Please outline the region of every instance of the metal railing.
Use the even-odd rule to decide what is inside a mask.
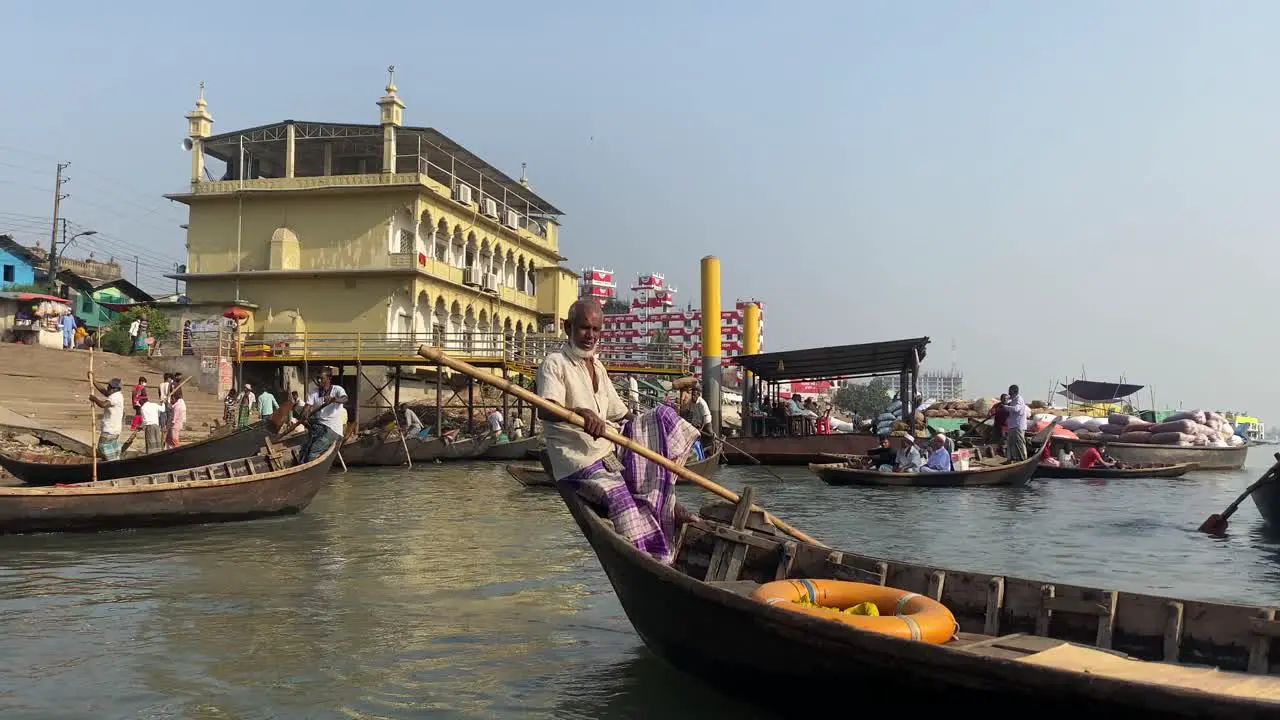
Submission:
[[[558,349],[566,340],[562,337],[541,334],[518,336],[513,334],[477,331],[398,333],[306,332],[296,333],[256,332],[242,335],[230,330],[206,331],[170,332],[158,338],[152,353],[159,356],[188,355],[223,357],[238,362],[381,362],[407,363],[416,358],[419,346],[425,344],[439,347],[462,360],[487,364],[506,363],[518,370],[533,370],[541,364],[548,352]],[[603,343],[598,346],[599,356],[610,372],[681,374],[689,371],[689,358],[683,350],[674,347],[637,350],[634,345],[618,346]]]

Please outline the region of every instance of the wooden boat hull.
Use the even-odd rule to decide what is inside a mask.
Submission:
[[[907,487],[972,487],[995,486],[1024,486],[1029,483],[1039,464],[1039,456],[1037,455],[1018,463],[943,473],[891,473],[847,467],[844,463],[810,464],[809,469],[827,484],[836,486],[853,485]]]
[[[1252,500],[1266,524],[1272,528],[1280,528],[1280,483],[1273,481],[1260,485],[1251,495]]]
[[[506,466],[507,472],[519,482],[527,487],[553,487],[557,484],[552,480],[551,474],[545,471],[542,465],[510,464]],[[691,471],[705,478],[710,478],[718,469],[720,462],[720,453],[718,448],[715,453],[701,461],[686,464]],[[677,483],[684,482],[677,477]]]
[[[542,436],[532,436],[517,440],[491,444],[481,455],[481,459],[508,460],[517,460],[527,458],[531,452],[535,454],[543,442]]]
[[[724,458],[730,465],[755,464],[748,454],[765,465],[803,465],[822,462],[831,455],[862,455],[879,445],[879,438],[869,434],[846,434],[834,433],[826,435],[775,437],[736,437],[731,440],[735,447],[724,447]]]
[[[196,480],[165,485],[148,485],[109,487],[0,488],[0,534],[83,531],[179,525],[242,520],[300,512],[310,503],[320,489],[337,457],[336,443],[326,454],[308,464],[231,480]],[[115,482],[126,482],[129,478],[117,478]]]
[[[1034,478],[1059,479],[1128,479],[1151,478],[1173,478],[1180,477],[1198,468],[1194,463],[1183,463],[1179,464],[1116,469],[1112,468],[1096,467],[1088,469],[1081,469],[1077,467],[1068,467],[1040,465],[1034,474]]]
[[[113,461],[98,461],[97,476],[99,480],[104,480],[166,472],[251,456],[257,453],[268,435],[267,424],[260,422],[249,427],[202,441],[159,452],[128,457]],[[88,457],[79,462],[63,463],[40,462],[0,453],[0,466],[25,483],[38,486],[87,482],[93,479],[92,461]]]
[[[453,460],[466,460],[480,458],[494,443],[494,437],[490,435],[463,438],[450,443],[445,443],[443,458]]]
[[[680,669],[722,686],[727,691],[796,716],[798,712],[846,705],[853,699],[891,698],[894,713],[923,717],[935,713],[938,707],[973,703],[986,713],[1023,714],[1031,707],[1052,707],[1058,712],[1105,717],[1252,718],[1276,717],[1280,703],[1164,687],[1016,661],[1004,657],[898,639],[771,607],[745,596],[732,582],[708,583],[657,562],[622,539],[569,488],[558,488],[573,517],[592,547],[634,629],[653,652]],[[887,569],[892,586],[916,585],[941,574],[948,580],[938,588],[949,607],[958,595],[988,596],[981,578],[965,578],[958,587],[947,572],[893,562]],[[810,568],[833,562],[853,570],[847,555],[799,542],[795,567],[803,557]],[[1041,598],[1038,583],[1003,577],[1004,598]],[[997,613],[996,618],[1031,635],[1027,617]],[[1213,605],[1213,612],[1233,611],[1243,623],[1251,608]],[[1053,622],[1072,622],[1073,615],[1054,613]],[[1160,623],[1156,621],[1154,655],[1159,656]],[[1151,606],[1158,614],[1163,599],[1151,597]],[[984,621],[957,614],[963,624]],[[1082,620],[1081,635],[1091,634]],[[1248,636],[1243,624],[1237,634]],[[870,566],[871,558],[856,557]]]
[[[1186,447],[1162,445],[1109,442],[1107,446],[1110,453],[1115,459],[1128,464],[1171,465],[1187,463],[1195,464],[1198,470],[1238,470],[1244,466],[1249,446],[1219,448],[1213,447]],[[1069,444],[1078,457],[1085,448],[1100,445],[1097,441],[1055,438],[1055,442],[1064,442]]]

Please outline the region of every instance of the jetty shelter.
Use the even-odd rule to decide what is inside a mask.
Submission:
[[[216,134],[202,85],[194,110],[186,115],[188,133],[182,144],[191,154],[190,186],[166,197],[189,206],[187,271],[169,276],[185,282],[190,302],[236,309],[247,344],[258,336],[271,353],[305,344],[396,343],[410,357],[419,343],[437,344],[469,356],[502,352],[503,341],[552,328],[576,296],[576,274],[561,265],[558,235],[561,211],[536,193],[524,177],[516,181],[434,128],[403,125],[404,107],[391,70],[385,94],[376,101],[378,122],[365,124],[289,120]]]

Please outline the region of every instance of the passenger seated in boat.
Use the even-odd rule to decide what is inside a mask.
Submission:
[[[895,459],[895,452],[892,447],[889,436],[880,437],[880,446],[867,452],[869,459],[868,464],[870,468],[882,469],[886,466],[891,470]]]
[[[1080,469],[1090,469],[1096,466],[1107,468],[1119,468],[1121,465],[1110,456],[1106,444],[1102,443],[1097,447],[1090,447],[1084,451],[1080,459],[1079,466]]]
[[[913,439],[910,435],[906,435],[901,438],[900,447],[896,455],[893,466],[881,466],[879,470],[885,472],[917,472],[923,462],[920,452]]]
[[[932,438],[930,446],[931,450],[927,460],[918,470],[922,473],[952,472],[951,455],[947,448],[945,436],[940,433]]]
[[[595,352],[603,324],[603,308],[593,298],[574,302],[563,325],[569,340],[559,349],[548,353],[537,373],[537,395],[574,411],[586,421],[583,430],[541,410],[548,459],[555,481],[565,483],[594,504],[602,506],[618,534],[665,565],[673,562],[678,526],[695,517],[676,502],[674,493],[675,475],[637,454],[614,446],[604,435],[608,427],[678,463],[685,460],[699,436],[699,430],[679,417],[675,409],[666,404],[636,415],[622,401]]]
[[[1077,467],[1078,461],[1074,453],[1068,445],[1064,444],[1058,448],[1057,460],[1060,467]]]

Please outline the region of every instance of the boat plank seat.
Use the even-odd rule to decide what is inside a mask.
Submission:
[[[1197,667],[1160,662],[1136,660],[1100,650],[1071,643],[1064,643],[1059,646],[1020,658],[1019,662],[1077,672],[1084,672],[1094,676],[1215,693],[1251,699],[1280,700],[1280,677],[1225,671],[1210,667]]]
[[[1097,593],[1102,596],[1097,600],[1056,597],[1056,587],[1050,583],[1041,586],[1040,607],[1036,617],[1035,634],[1041,636],[1048,636],[1050,632],[1050,624],[1054,613],[1088,615],[1097,616],[1096,647],[1105,649],[1112,646],[1118,592],[1113,590]]]
[[[755,486],[748,486],[742,491],[729,526],[735,532],[731,534],[720,534],[721,527],[712,526],[716,539],[705,581],[737,581],[745,560],[748,546],[754,544],[747,539],[751,537],[745,530],[750,516],[756,493]]]

